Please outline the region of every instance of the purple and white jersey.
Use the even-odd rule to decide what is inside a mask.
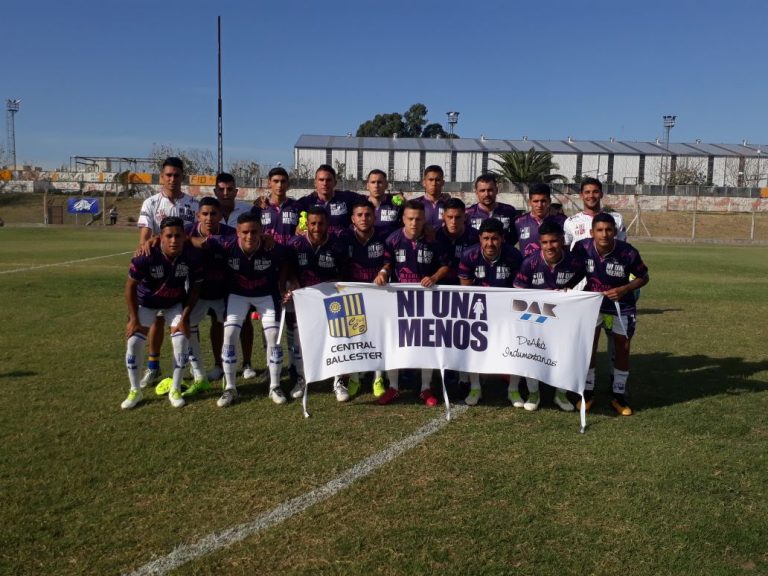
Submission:
[[[400,208],[392,203],[392,195],[387,194],[380,204],[375,210],[375,226],[377,231],[385,238],[395,230],[400,227],[401,223],[400,218]]]
[[[555,222],[562,227],[566,219],[565,215],[550,215],[541,220],[537,219],[534,215],[529,212],[518,217],[514,222],[518,238],[518,244],[521,252],[525,258],[540,249],[538,228],[545,220]]]
[[[302,209],[298,201],[295,199],[288,197],[282,204],[278,205],[270,202],[268,206],[261,211],[261,222],[264,232],[272,236],[276,242],[286,246],[295,235]]]
[[[228,271],[226,259],[223,254],[209,249],[201,250],[203,271],[202,278],[203,279],[200,291],[200,299],[215,300],[223,298],[227,295],[227,277]],[[236,229],[220,223],[217,233],[213,235],[221,238],[236,237]],[[199,223],[185,225],[185,231],[188,236],[202,238],[207,237],[200,233]]]
[[[326,202],[320,199],[316,191],[299,199],[300,211],[305,211],[312,206],[323,206],[328,214],[328,228],[330,233],[336,234],[350,227],[351,221],[352,206],[358,201],[367,197],[352,191],[340,190],[336,190],[330,200]]]
[[[234,206],[232,212],[226,217],[222,217],[222,223],[234,228],[237,226],[237,219],[241,214],[252,211],[253,205],[247,202],[235,200]]]
[[[242,250],[236,237],[218,237],[210,236],[206,239],[205,247],[225,256],[228,270],[228,293],[246,297],[279,296],[279,280],[281,268],[286,265],[288,258],[287,249],[277,243],[268,251],[263,245],[257,250],[249,255]]]
[[[463,233],[458,237],[454,238],[449,235],[445,227],[440,228],[435,235],[435,239],[449,258],[450,271],[440,282],[440,284],[453,285],[458,285],[459,281],[458,270],[460,261],[466,249],[479,243],[479,234],[477,230],[469,226],[465,226]]]
[[[503,203],[497,203],[490,213],[483,209],[479,203],[466,209],[466,222],[472,227],[478,230],[485,219],[494,218],[501,222],[505,233],[504,237],[504,241],[513,245],[517,242],[517,233],[514,225],[518,212],[513,206]]]
[[[198,201],[190,195],[183,193],[181,197],[173,200],[169,198],[160,192],[146,199],[142,204],[137,224],[138,228],[149,228],[153,235],[160,235],[160,225],[163,219],[167,217],[178,217],[187,223],[193,223],[196,219],[196,213],[198,209]]]
[[[584,262],[586,275],[586,291],[602,292],[628,284],[630,280],[629,275],[633,274],[637,277],[645,277],[648,273],[648,268],[642,260],[638,251],[632,245],[616,239],[613,250],[605,256],[600,256],[593,240],[590,238],[579,241],[574,248],[573,255]],[[622,315],[636,314],[636,304],[635,291],[629,291],[619,302]],[[601,313],[616,314],[614,302],[605,296],[601,305]]]
[[[425,211],[425,221],[435,230],[439,229],[443,224],[443,215],[445,202],[443,199],[439,199],[433,202],[426,194],[413,199],[423,204]]]
[[[339,236],[339,242],[347,247],[348,262],[344,279],[359,282],[372,282],[384,265],[384,242],[387,236],[376,230],[366,242],[361,242],[357,237],[354,230],[343,231]]]
[[[540,249],[525,258],[514,282],[514,287],[519,288],[550,290],[557,290],[574,287],[585,277],[585,267],[583,262],[565,249],[562,259],[552,267],[545,261]]]
[[[417,240],[411,240],[406,237],[403,228],[392,233],[385,241],[385,263],[391,264],[393,275],[391,281],[403,283],[419,283],[424,277],[433,275],[439,268],[450,264],[450,258],[436,241],[430,242],[423,239]]]
[[[166,309],[176,304],[184,302],[187,296],[187,286],[202,281],[202,258],[199,250],[187,244],[176,258],[171,259],[166,256],[159,245],[153,246],[148,255],[142,255],[132,258],[129,273],[130,278],[138,282],[136,293],[139,305],[153,309]]]
[[[591,229],[592,221],[594,216],[586,214],[582,211],[567,218],[563,225],[565,236],[565,245],[573,248],[576,243],[584,239],[591,238]],[[624,226],[622,215],[617,212],[605,212],[612,216],[616,223],[616,240],[627,241],[627,232]]]
[[[512,287],[514,280],[522,261],[522,256],[516,248],[508,244],[502,244],[499,257],[491,262],[484,257],[481,246],[478,244],[465,251],[459,264],[459,278],[471,281],[474,286],[499,287]]]
[[[292,238],[288,245],[292,252],[292,258],[299,281],[302,287],[312,286],[322,282],[331,281],[339,281],[344,277],[348,257],[346,247],[336,236],[329,234],[327,239],[321,246],[314,247],[306,236],[299,236]]]

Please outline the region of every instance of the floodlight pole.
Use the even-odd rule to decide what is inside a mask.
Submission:
[[[453,111],[447,112],[449,131],[449,137],[453,139],[455,125],[457,124],[458,120],[459,112]]]
[[[7,99],[6,103],[7,107],[7,133],[9,161],[11,171],[12,170],[16,170],[16,153],[15,130],[15,115],[19,110],[21,99]]]
[[[669,160],[670,150],[669,152],[670,137],[670,133],[671,129],[675,126],[676,120],[676,115],[663,115],[663,125],[665,132],[665,142],[666,156],[662,166],[662,174],[664,177],[664,166]],[[669,174],[666,174],[664,182],[665,188],[666,189],[667,182]]]
[[[221,18],[219,15],[217,19],[218,43],[218,125],[217,142],[218,146],[217,155],[217,163],[218,173],[223,173],[223,131],[222,112],[223,108],[222,101],[221,61]]]

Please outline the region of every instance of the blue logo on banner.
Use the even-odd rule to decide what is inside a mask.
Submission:
[[[367,331],[367,323],[363,298],[361,293],[343,295],[326,298],[324,301],[330,335],[337,338],[349,338],[363,334]]]
[[[100,212],[99,201],[97,198],[69,198],[67,202],[67,209],[69,214],[96,214]]]

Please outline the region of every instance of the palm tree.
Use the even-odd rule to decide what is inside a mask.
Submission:
[[[522,151],[507,152],[500,155],[501,159],[492,159],[499,165],[499,170],[492,171],[502,180],[517,183],[568,181],[565,176],[552,172],[559,169],[559,165],[554,162],[551,152],[539,152],[532,148],[526,152]]]

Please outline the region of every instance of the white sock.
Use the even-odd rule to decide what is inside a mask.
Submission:
[[[629,371],[625,371],[614,368],[613,373],[613,392],[617,394],[624,394],[629,373]]]
[[[427,390],[431,389],[432,369],[421,369],[421,391]]]
[[[264,337],[267,344],[267,360],[270,377],[270,389],[274,389],[279,387],[283,358],[283,352],[282,348],[277,341],[277,336],[279,325],[277,322],[268,321],[262,318],[262,322]]]
[[[140,390],[140,384],[139,369],[144,365],[144,353],[146,345],[146,337],[140,333],[134,333],[127,341],[125,360],[130,384],[132,390]]]
[[[589,368],[585,384],[585,391],[593,391],[595,387],[595,368]]]
[[[539,391],[539,381],[535,379],[528,377],[527,376],[526,380],[529,393],[538,393]]]
[[[173,377],[172,389],[180,392],[183,375],[183,370],[188,361],[189,339],[181,332],[175,332],[172,336],[171,340],[174,354]]]
[[[480,377],[479,373],[470,373],[468,377],[470,384],[470,388],[473,390],[478,390],[481,388],[480,381]],[[467,381],[463,380],[459,379],[462,381]]]
[[[387,370],[387,376],[389,380],[389,386],[395,390],[399,390],[399,370]]]
[[[236,389],[237,355],[237,344],[241,330],[240,326],[235,324],[225,325],[224,332],[224,343],[222,349],[222,367],[224,372],[226,389]]]
[[[205,376],[205,371],[201,356],[201,351],[199,335],[199,329],[197,326],[190,329],[189,348],[189,362],[192,367],[193,373],[195,380],[200,379]]]

